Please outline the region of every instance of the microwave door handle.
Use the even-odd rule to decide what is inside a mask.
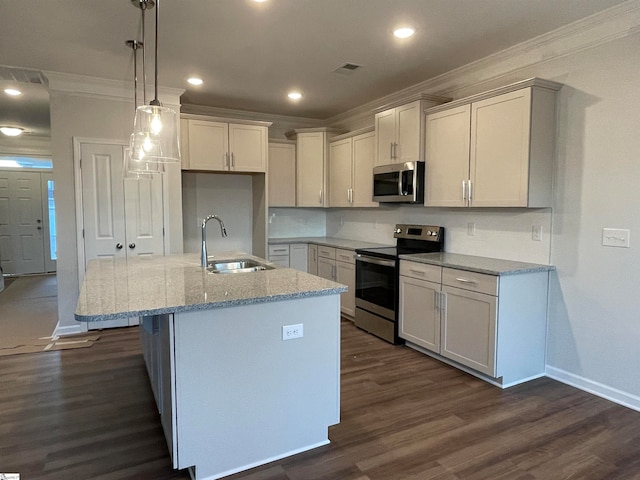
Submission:
[[[398,195],[403,195],[404,177],[404,175],[402,171],[401,171],[399,172],[398,173]]]

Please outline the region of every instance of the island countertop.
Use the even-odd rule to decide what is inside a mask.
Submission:
[[[228,274],[211,274],[201,267],[199,254],[187,254],[119,259],[97,259],[89,262],[78,300],[74,318],[79,321],[90,322],[137,316],[156,315],[277,301],[313,296],[338,294],[347,290],[346,286],[322,278],[289,268],[283,268],[242,252],[216,252],[215,258],[219,260],[230,260],[242,258],[256,259],[275,269],[248,273]]]

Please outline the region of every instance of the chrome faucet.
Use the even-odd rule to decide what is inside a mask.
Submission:
[[[206,269],[208,265],[208,260],[206,242],[206,225],[209,220],[214,219],[218,221],[220,225],[221,233],[221,237],[227,237],[226,229],[223,222],[221,218],[214,214],[209,215],[203,219],[201,227],[202,237],[202,242],[201,259],[202,267]]]

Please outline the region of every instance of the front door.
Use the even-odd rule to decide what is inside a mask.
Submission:
[[[43,273],[45,269],[44,243],[45,233],[43,218],[41,190],[41,176],[40,172],[8,171],[0,171],[0,263],[3,273],[17,275],[39,273]]]

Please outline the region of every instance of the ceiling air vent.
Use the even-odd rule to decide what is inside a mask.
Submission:
[[[28,69],[0,66],[0,80],[20,83],[41,84],[47,86],[47,81],[40,71]]]
[[[349,75],[353,74],[356,70],[360,69],[362,66],[357,64],[351,63],[346,63],[332,71],[336,73],[344,75]]]

